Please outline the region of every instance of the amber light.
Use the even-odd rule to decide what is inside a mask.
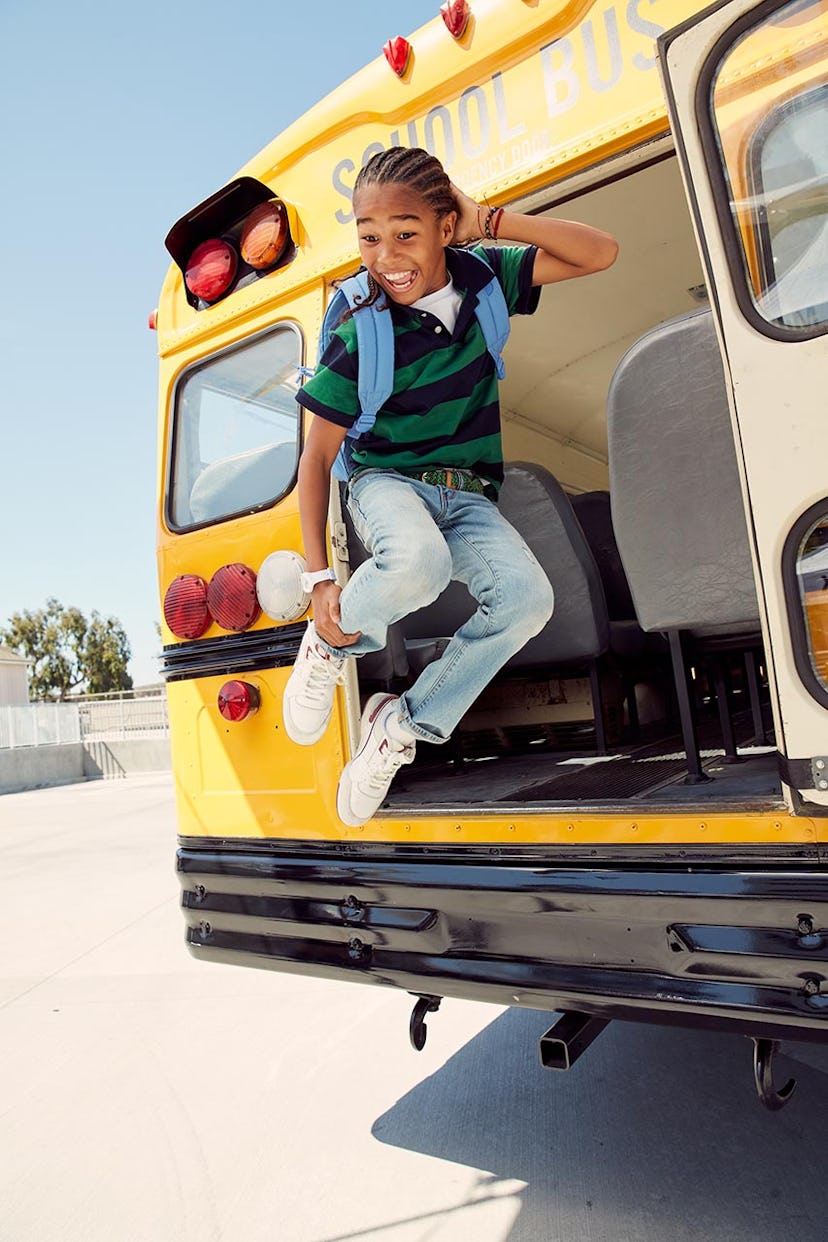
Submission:
[[[240,252],[244,261],[256,270],[262,270],[277,262],[284,250],[288,235],[288,224],[286,212],[278,200],[271,200],[254,209],[246,219],[240,239]]]
[[[238,722],[254,714],[258,710],[260,703],[260,694],[256,687],[246,682],[239,680],[230,680],[222,685],[218,693],[218,705],[219,711],[223,718],[232,722]]]
[[[207,604],[214,620],[226,630],[238,632],[246,629],[255,623],[261,612],[256,589],[256,574],[250,567],[240,563],[232,563],[222,567],[213,576],[207,589]]]
[[[238,257],[233,247],[223,240],[215,238],[202,242],[193,252],[188,261],[185,273],[185,282],[188,289],[193,295],[206,302],[213,302],[227,292],[235,276],[238,263]]]
[[[175,578],[168,588],[164,597],[163,610],[165,621],[171,632],[180,638],[191,639],[200,637],[210,626],[211,618],[207,600],[207,584],[201,577],[191,574],[184,574]]]

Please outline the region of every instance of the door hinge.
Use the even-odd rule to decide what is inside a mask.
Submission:
[[[334,523],[332,541],[334,551],[337,559],[349,563],[349,557],[346,527],[344,521]]]

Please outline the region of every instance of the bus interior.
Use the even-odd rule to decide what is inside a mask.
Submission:
[[[502,814],[590,808],[689,811],[694,807],[751,810],[783,806],[747,523],[720,353],[677,161],[669,148],[656,146],[651,159],[593,185],[562,196],[565,185],[511,204],[514,208],[579,220],[614,233],[621,247],[615,266],[595,276],[546,287],[535,315],[513,318],[501,395],[506,475],[500,506],[546,569],[556,592],[555,614],[544,630],[500,671],[445,745],[420,744],[415,762],[399,774],[380,813],[403,816],[488,810]],[[393,626],[385,650],[358,662],[360,701],[379,688],[402,693],[474,609],[464,585],[453,582],[439,600]],[[365,555],[345,515],[352,571]]]

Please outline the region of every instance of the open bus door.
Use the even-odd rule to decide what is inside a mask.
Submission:
[[[828,374],[828,5],[824,0],[760,3],[750,0],[727,0],[663,35],[658,41],[661,73],[722,350],[753,548],[782,776],[795,806],[814,816],[828,805],[828,488],[825,417]]]

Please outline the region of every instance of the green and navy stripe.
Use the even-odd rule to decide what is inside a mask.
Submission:
[[[354,442],[353,455],[354,466],[407,470],[443,466],[470,469],[500,488],[503,469],[498,383],[494,363],[475,315],[476,295],[489,278],[484,267],[468,258],[468,252],[449,247],[446,260],[455,286],[464,295],[454,332],[449,334],[432,314],[391,302],[389,308],[394,327],[395,367],[394,390],[378,414],[373,429]],[[315,414],[339,426],[350,428],[359,414],[356,328],[350,319],[339,325],[313,376],[299,392],[296,400]],[[510,315],[534,313],[541,291],[531,285],[536,247],[475,248],[474,253],[485,258],[502,286]]]

